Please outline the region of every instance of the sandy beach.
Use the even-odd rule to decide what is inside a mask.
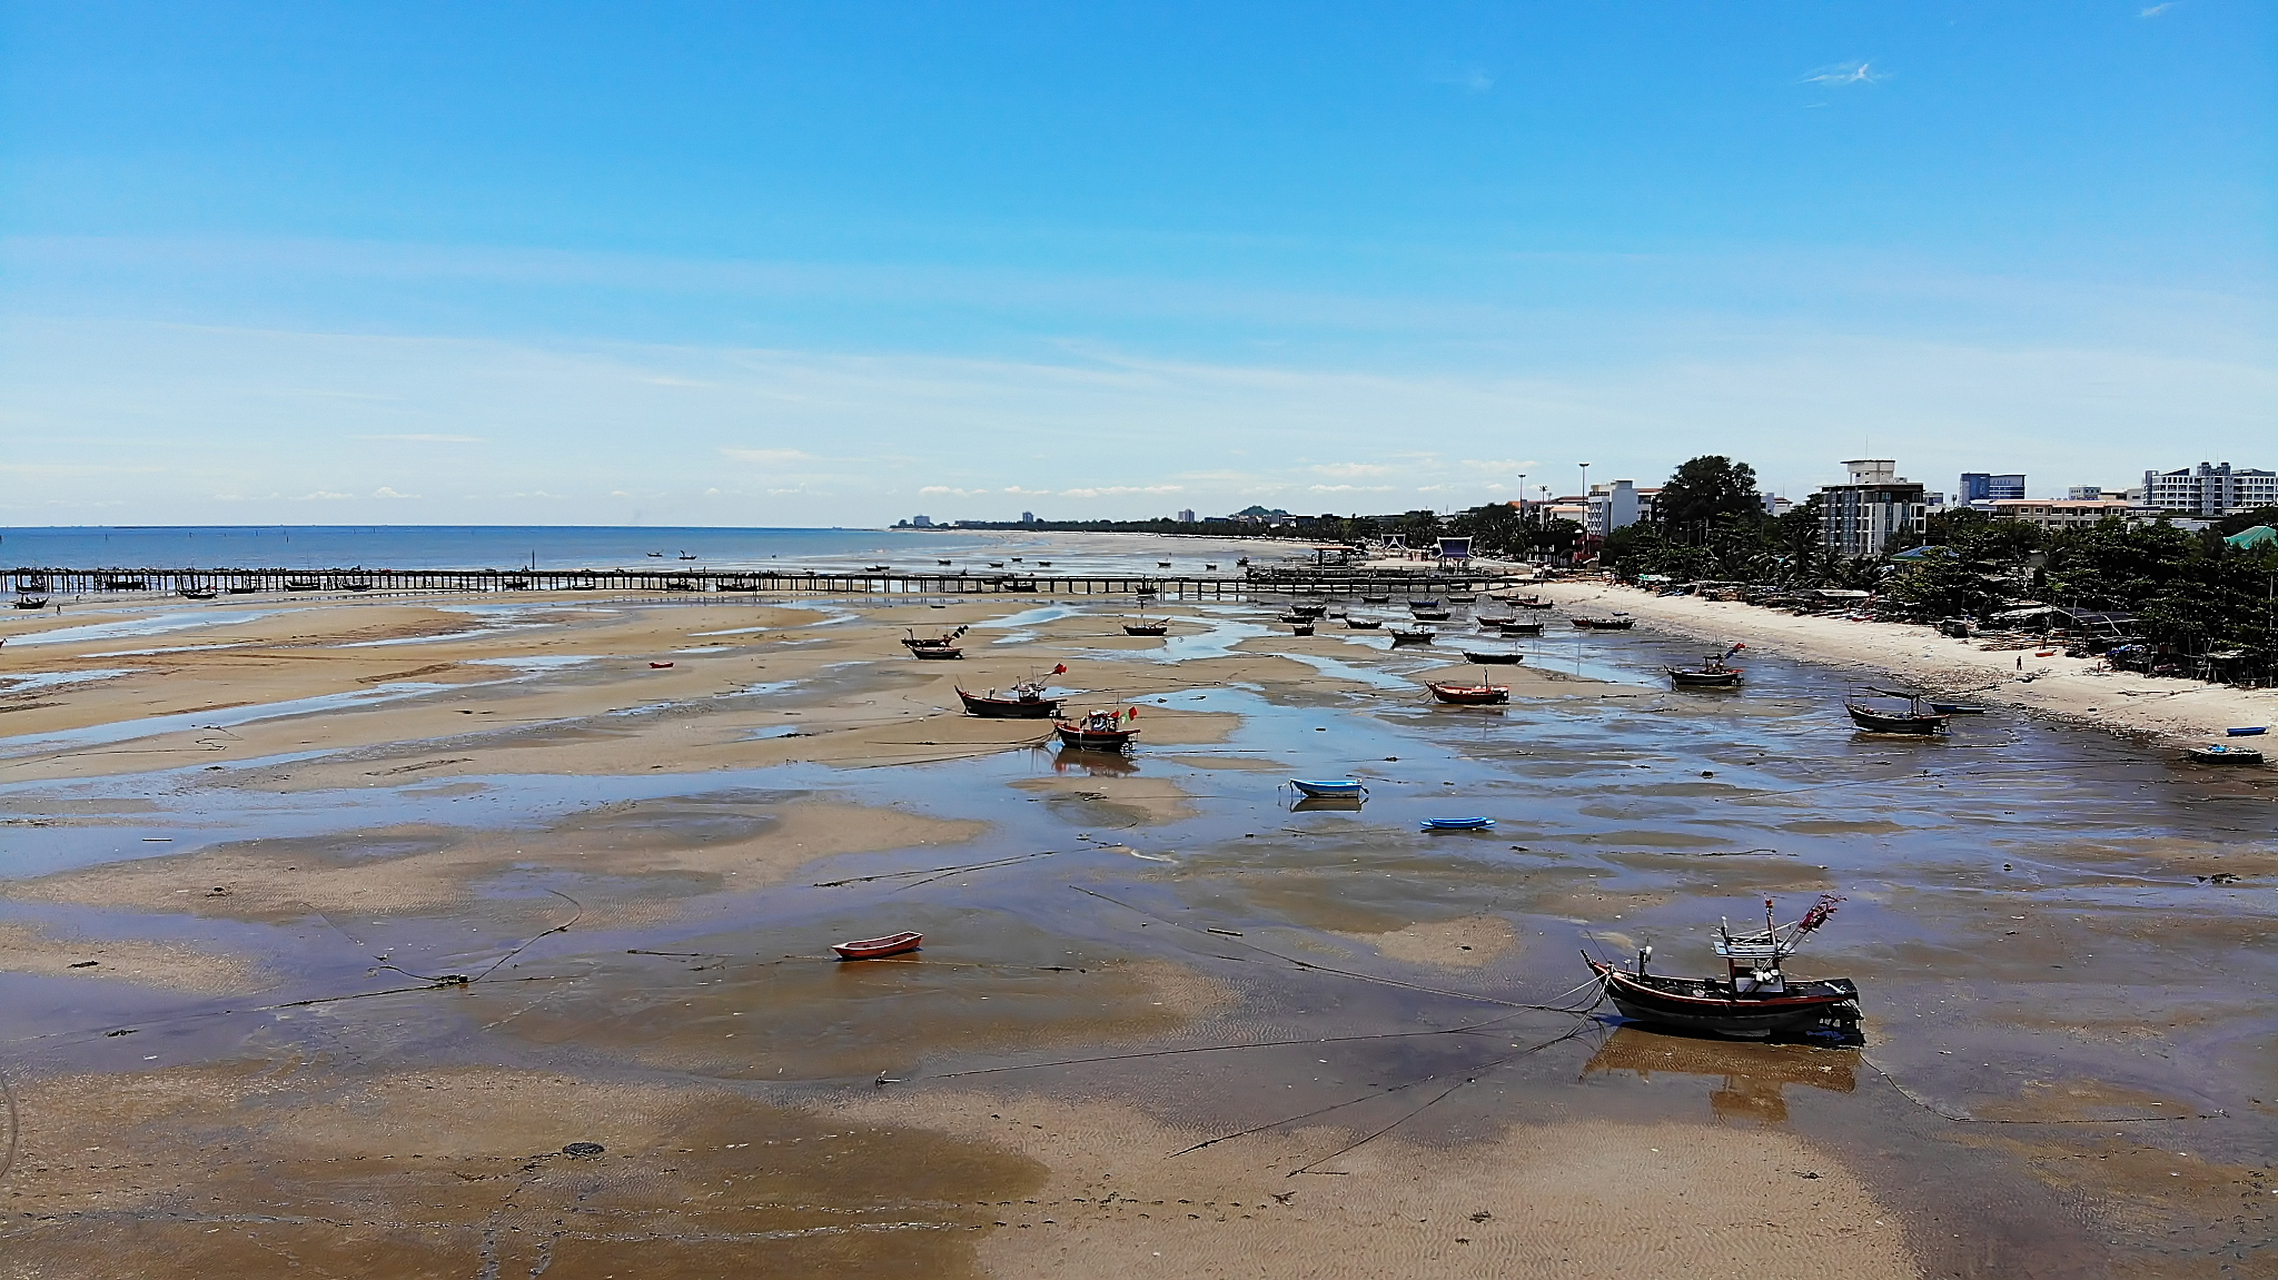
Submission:
[[[2077,723],[2191,743],[2222,738],[2227,727],[2278,724],[2278,689],[2252,689],[2108,670],[2100,658],[2064,656],[2059,645],[2050,650],[1986,650],[1977,639],[1946,638],[1926,626],[1857,620],[1827,615],[1800,616],[1737,602],[1676,596],[1610,583],[1572,583],[1549,586],[1542,594],[1565,608],[1627,612],[1656,626],[1722,646],[1739,640],[1758,652],[1784,654],[1869,676],[1891,674],[1926,690],[2063,717]]]
[[[1468,613],[1420,650],[1335,623],[1292,637],[1274,600],[1159,605],[1169,636],[1128,637],[1129,600],[406,596],[97,605],[0,621],[0,1066],[15,1102],[0,1185],[0,1274],[796,1275],[896,1266],[932,1275],[1802,1275],[2235,1275],[2269,1265],[2278,1029],[2273,1020],[2268,781],[2192,770],[2111,734],[1990,717],[1929,752],[1860,738],[1839,717],[1844,680],[1869,668],[2109,728],[2174,734],[2250,718],[2268,694],[2120,698],[2133,684],[2045,658],[1989,689],[2015,657],[1869,626],[1565,584],[1561,604],[1626,609],[1660,631],[1544,637],[1515,666],[1467,667]],[[1825,891],[1848,899],[1809,967],[1861,980],[1864,1047],[1708,1041],[1615,1025],[1575,955],[1654,943],[1671,971],[1710,967],[1706,929],[1776,898],[1788,916]],[[1070,708],[1136,708],[1141,745],[1126,756],[1058,749],[1045,722],[967,717],[955,695],[1045,677]],[[1745,639],[1757,657],[1742,696],[1678,694],[1657,673],[1702,640]],[[1434,706],[1421,682],[1487,672],[1512,692],[1505,707]],[[836,963],[832,941],[922,929],[924,950],[889,962]],[[1295,804],[1289,776],[1361,778],[1366,806]],[[963,629],[958,661],[917,661],[899,641]],[[1497,818],[1486,833],[1425,834],[1419,819],[1455,811]]]

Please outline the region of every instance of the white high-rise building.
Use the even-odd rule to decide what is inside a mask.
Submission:
[[[1586,535],[1602,539],[1614,530],[1636,523],[1639,518],[1639,499],[1633,481],[1625,479],[1592,486],[1586,501],[1584,524]]]
[[[1927,497],[1924,485],[1897,477],[1894,459],[1862,459],[1843,462],[1851,477],[1848,484],[1823,486],[1818,493],[1821,501],[1820,532],[1823,550],[1849,559],[1880,555],[1896,540],[1918,537],[1926,531]]]
[[[2214,464],[2202,462],[2195,467],[2161,473],[2149,471],[2144,472],[2144,503],[2153,508],[2204,517],[2210,517],[2278,505],[2278,474],[2268,470],[2234,469],[2230,463]]]

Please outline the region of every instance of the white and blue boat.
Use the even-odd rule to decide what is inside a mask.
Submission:
[[[1361,781],[1352,779],[1342,780],[1314,780],[1292,779],[1290,784],[1308,797],[1323,798],[1358,798],[1365,795],[1366,789]]]
[[[1496,824],[1493,818],[1480,816],[1428,818],[1424,820],[1422,826],[1426,830],[1483,830],[1491,828]]]

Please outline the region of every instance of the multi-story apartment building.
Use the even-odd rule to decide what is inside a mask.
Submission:
[[[2076,500],[2022,499],[2000,499],[1989,503],[1989,512],[1995,519],[2014,519],[2048,528],[2060,529],[2093,525],[2110,516],[2128,517],[2132,504],[2124,499],[2089,498]]]
[[[1881,554],[1894,538],[1910,539],[1926,533],[1927,505],[1924,486],[1896,476],[1894,459],[1858,459],[1843,462],[1851,477],[1848,484],[1823,486],[1819,492],[1821,505],[1820,534],[1823,551],[1849,559]]]
[[[2214,464],[2202,462],[2196,467],[2161,473],[2149,471],[2144,472],[2145,505],[2163,510],[2208,517],[2278,505],[2278,474],[2268,470],[2234,469],[2230,463]]]
[[[1593,485],[1587,497],[1583,524],[1588,537],[1603,538],[1614,530],[1637,523],[1641,515],[1639,496],[1633,481],[1627,479]]]

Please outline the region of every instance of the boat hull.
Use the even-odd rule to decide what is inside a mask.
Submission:
[[[1055,722],[1055,730],[1062,744],[1066,747],[1083,750],[1120,752],[1127,749],[1140,730],[1088,730],[1063,722]]]
[[[1484,817],[1451,817],[1447,818],[1428,818],[1423,821],[1422,828],[1428,831],[1476,831],[1492,829],[1495,825],[1495,819]]]
[[[1038,719],[1053,719],[1060,714],[1062,700],[1049,698],[1026,698],[1010,699],[970,694],[958,688],[957,693],[968,713],[983,718]]]
[[[1804,1031],[1828,1021],[1855,1019],[1857,988],[1849,978],[1789,984],[1782,994],[1759,996],[1733,995],[1727,985],[1711,979],[1683,979],[1640,976],[1594,960],[1588,961],[1605,992],[1624,1017],[1651,1024],[1738,1038],[1757,1038]]]
[[[843,960],[876,959],[913,952],[921,948],[923,934],[915,932],[904,932],[879,938],[851,941],[833,945],[833,950]]]
[[[1508,703],[1510,688],[1499,686],[1457,686],[1437,684],[1426,685],[1438,701],[1449,704],[1470,706]]]
[[[1712,672],[1674,668],[1666,668],[1667,673],[1675,685],[1682,687],[1733,687],[1740,683],[1741,671]]]
[[[1306,796],[1316,798],[1357,798],[1365,793],[1365,785],[1358,781],[1323,781],[1292,779],[1292,785]]]
[[[962,658],[962,648],[926,646],[912,648],[911,652],[914,657],[926,660],[957,660]]]
[[[1883,714],[1851,704],[1846,704],[1846,711],[1859,729],[1871,732],[1912,736],[1931,736],[1946,730],[1948,717],[1944,714],[1921,716]]]
[[[2264,755],[2259,749],[2233,747],[2224,749],[2212,748],[2196,748],[2188,752],[2189,758],[2200,763],[2227,766],[2261,765],[2264,761]]]
[[[1123,629],[1127,635],[1138,637],[1159,637],[1167,635],[1167,626],[1159,625],[1140,625],[1126,624]]]
[[[1518,664],[1523,661],[1524,655],[1516,652],[1495,652],[1462,650],[1463,656],[1471,663],[1485,665],[1507,665]]]

